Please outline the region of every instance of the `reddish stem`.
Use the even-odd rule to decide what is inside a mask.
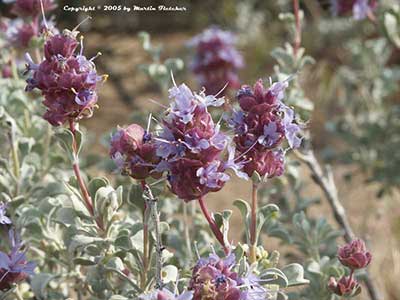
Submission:
[[[72,118],[71,120],[70,118],[69,123],[70,130],[73,135],[73,140],[72,145],[74,157],[73,165],[73,169],[79,186],[82,194],[85,205],[89,211],[92,217],[93,215],[94,218],[94,213],[93,202],[82,177],[81,174],[78,158],[78,149],[76,139],[76,133],[75,124]],[[104,230],[102,222],[100,219],[96,219],[97,224],[100,229]]]
[[[299,10],[300,10],[299,4],[299,0],[295,0],[293,1],[295,20],[295,24],[296,30],[294,44],[294,54],[296,55],[300,47],[301,43],[301,38],[302,40],[301,33],[301,23]]]
[[[250,235],[250,239],[251,245],[256,246],[256,236],[257,218],[257,210],[258,202],[257,198],[258,190],[258,184],[254,183],[253,182],[252,189],[252,197],[251,216]]]
[[[204,199],[202,195],[198,200],[203,214],[207,220],[212,231],[224,250],[225,254],[227,254],[229,253],[229,249],[228,248],[225,244],[223,235],[214,220],[211,216],[209,211],[208,210],[204,201]]]

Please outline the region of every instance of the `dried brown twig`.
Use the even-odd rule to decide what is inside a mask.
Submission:
[[[336,221],[344,232],[344,239],[349,243],[355,236],[347,217],[345,209],[339,200],[338,193],[334,179],[332,169],[327,165],[323,171],[323,169],[315,156],[313,150],[307,150],[304,154],[304,152],[295,151],[296,156],[304,163],[305,163],[311,172],[311,176],[318,186],[320,187],[329,203],[334,215]],[[367,287],[368,292],[372,300],[378,300],[382,299],[368,271],[366,269],[365,274],[363,279]]]

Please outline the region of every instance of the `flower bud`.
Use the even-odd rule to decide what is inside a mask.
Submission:
[[[357,281],[353,278],[349,276],[342,276],[338,282],[334,277],[330,278],[328,285],[328,289],[333,293],[339,296],[347,297],[351,297],[355,296],[361,292],[361,287]]]
[[[54,9],[56,6],[53,0],[16,0],[14,4],[13,5],[11,12],[20,17],[36,17],[40,14],[42,10],[42,5],[43,7],[43,11],[46,12]]]
[[[370,264],[372,257],[371,253],[367,250],[364,241],[357,239],[343,246],[338,249],[338,258],[341,263],[345,266],[349,267],[351,269],[357,269],[364,268]]]
[[[208,94],[217,94],[227,83],[229,88],[239,88],[239,79],[237,73],[239,69],[243,67],[243,57],[235,48],[236,39],[233,33],[228,31],[224,31],[216,27],[211,27],[189,41],[188,45],[193,48],[195,48],[196,53],[191,66],[191,70],[196,74],[200,85],[203,86]]]
[[[377,0],[331,0],[331,11],[334,16],[342,16],[351,13],[353,14],[354,19],[358,20],[365,19],[372,11],[376,9],[377,5]]]
[[[140,125],[132,124],[125,128],[118,128],[117,132],[111,137],[111,144],[110,155],[120,171],[124,174],[127,174],[136,179],[144,179],[151,175],[156,178],[162,175],[154,170],[160,160],[156,155],[156,149],[152,139]]]

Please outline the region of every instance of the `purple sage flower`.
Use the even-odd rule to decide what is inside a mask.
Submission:
[[[334,16],[343,16],[352,13],[355,20],[360,20],[364,19],[376,9],[378,2],[377,0],[331,0],[331,11]]]
[[[342,276],[338,281],[333,277],[330,278],[328,285],[329,290],[333,293],[339,296],[348,297],[352,297],[356,295],[361,292],[361,287],[357,281],[353,277],[347,276]]]
[[[345,266],[349,267],[351,269],[357,269],[364,268],[369,265],[372,259],[372,255],[366,248],[364,241],[360,239],[357,239],[343,246],[338,249],[338,258],[341,263]]]
[[[228,88],[235,88],[239,87],[239,79],[237,73],[239,69],[243,67],[244,64],[242,55],[235,48],[236,39],[234,34],[228,31],[224,31],[214,26],[204,31],[200,34],[196,36],[188,42],[188,46],[195,49],[196,53],[191,64],[191,69],[197,76],[198,81],[201,86],[204,86],[208,94],[215,94],[219,92],[224,93],[226,90],[221,91],[226,84]]]
[[[32,74],[27,80],[27,85],[26,90],[30,91],[36,88],[39,89],[44,97],[43,103],[47,109],[43,117],[53,126],[58,126],[69,121],[75,121],[92,116],[98,98],[96,89],[99,82],[103,81],[105,78],[97,75],[96,68],[93,59],[88,59],[82,55],[83,49],[83,45],[81,41],[80,46],[80,53],[75,53],[78,46],[77,36],[77,32],[64,31],[62,34],[53,34],[50,32],[44,47],[44,60],[38,64],[34,63],[29,55],[26,55],[27,61],[27,71]]]
[[[156,169],[168,171],[168,178],[172,192],[185,201],[195,200],[208,193],[220,190],[230,177],[224,173],[227,169],[223,160],[224,152],[228,143],[228,137],[220,131],[220,124],[215,124],[208,110],[208,106],[218,106],[222,103],[220,99],[207,96],[204,92],[196,93],[192,92],[185,84],[171,88],[169,92],[173,102],[162,122],[162,131],[154,138],[157,149],[156,153],[161,160]]]
[[[33,275],[36,264],[33,262],[28,262],[25,254],[27,250],[21,251],[22,247],[24,246],[19,237],[12,229],[9,232],[9,238],[11,246],[11,250],[8,254],[0,251],[0,290],[9,289],[13,283],[17,283],[26,279],[29,275]]]
[[[12,223],[12,221],[6,216],[6,212],[7,204],[0,202],[0,224],[7,225],[13,224]]]
[[[165,289],[159,290],[157,290],[147,294],[140,295],[139,298],[141,300],[191,300],[193,297],[193,292],[191,291],[186,291],[179,295],[177,295],[164,288]]]
[[[285,89],[288,87],[288,80],[274,83],[268,88],[264,87],[263,82],[260,80],[252,87],[245,85],[237,92],[237,97],[241,110],[233,112],[232,118],[227,123],[233,128],[235,133],[234,140],[236,147],[236,156],[235,163],[243,165],[243,170],[250,178],[256,171],[260,176],[269,178],[282,175],[284,170],[284,158],[285,152],[282,148],[282,144],[285,138],[290,148],[296,148],[300,146],[302,139],[300,126],[296,123],[294,111],[283,103]]]

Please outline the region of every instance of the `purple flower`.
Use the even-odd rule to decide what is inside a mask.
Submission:
[[[249,300],[262,300],[269,299],[268,297],[268,293],[267,289],[260,285],[260,280],[257,276],[252,273],[250,269],[246,276],[242,278],[243,282],[243,287],[244,285],[247,289],[245,293],[244,299]]]
[[[355,20],[360,20],[364,19],[371,13],[376,9],[378,2],[377,0],[331,0],[331,11],[334,16],[341,16],[346,15],[352,12]]]
[[[369,12],[370,14],[371,10],[371,9],[368,2],[370,1],[366,0],[357,0],[354,5],[353,8],[353,15],[355,20],[361,20],[366,18]]]
[[[198,81],[201,86],[204,86],[208,94],[215,94],[219,92],[223,93],[227,90],[220,91],[226,84],[228,88],[235,88],[239,87],[239,79],[237,73],[239,69],[243,67],[243,57],[235,48],[236,39],[234,34],[228,31],[224,31],[216,27],[211,27],[189,41],[188,46],[195,49],[196,53],[191,64],[191,69],[197,76]]]
[[[194,291],[193,300],[211,299],[224,300],[243,300],[242,295],[243,293],[240,288],[242,281],[236,272],[233,271],[233,267],[236,265],[234,254],[230,254],[227,258],[223,259],[214,254],[211,254],[208,259],[200,259],[193,270],[192,277],[189,284],[189,289]]]
[[[235,162],[235,149],[232,145],[228,146],[228,159],[225,164],[224,167],[225,169],[229,169],[233,170],[238,177],[243,179],[248,180],[249,178],[247,174],[244,172],[240,170],[242,170],[245,163],[244,161]]]
[[[175,115],[180,118],[183,123],[186,124],[192,120],[194,111],[196,107],[194,101],[194,96],[189,88],[184,84],[183,84],[178,87],[174,87],[169,90],[170,99],[176,99],[171,105],[171,112]]]
[[[267,146],[265,147],[270,147],[276,143],[279,139],[281,135],[278,129],[276,122],[273,122],[273,121],[264,126],[264,133],[258,138],[258,142],[261,144]]]
[[[165,289],[154,291],[148,294],[144,294],[139,296],[139,300],[191,300],[193,297],[193,292],[191,291],[186,291],[179,295],[177,295],[164,288]]]
[[[11,245],[11,252],[8,254],[0,251],[0,290],[8,289],[14,283],[16,283],[26,279],[29,275],[33,275],[36,264],[33,262],[27,262],[25,251],[20,251],[23,246],[18,235],[11,229],[9,232],[9,237]]]
[[[291,149],[300,147],[302,139],[302,137],[298,137],[301,131],[300,126],[293,122],[295,121],[294,111],[290,108],[284,105],[283,106],[283,110],[284,114],[283,125],[285,131],[285,135],[290,147],[293,148]]]
[[[44,12],[46,12],[55,9],[56,5],[55,5],[53,0],[16,0],[12,8],[12,13],[16,14],[17,16],[24,17],[37,17],[41,12],[41,8],[43,4],[43,8]]]
[[[228,123],[235,131],[234,141],[236,145],[237,160],[235,160],[236,164],[240,163],[244,170],[250,178],[255,171],[261,176],[265,176],[269,178],[282,175],[284,168],[284,153],[281,144],[285,138],[291,148],[299,147],[302,139],[300,135],[301,129],[295,120],[294,111],[287,106],[282,102],[285,90],[288,86],[288,80],[281,82],[273,83],[269,88],[265,88],[262,81],[259,79],[253,87],[245,85],[237,92],[237,96],[241,110],[232,112],[234,113]]]
[[[12,221],[6,216],[6,212],[7,204],[2,204],[4,203],[0,202],[0,224],[7,225],[12,224]]]
[[[211,105],[221,105],[215,97],[210,97],[201,92],[198,94],[191,91],[184,83],[178,87],[173,87],[170,91],[170,95],[173,101],[170,109],[162,122],[162,130],[158,136],[154,137],[156,148],[156,153],[163,161],[155,167],[159,170],[165,170],[169,173],[168,178],[172,192],[179,196],[183,200],[188,201],[196,199],[210,192],[219,191],[230,177],[224,173],[225,169],[222,162],[223,154],[228,142],[228,137],[220,131],[219,125],[214,123],[211,116],[207,108]]]
[[[30,91],[36,88],[40,90],[45,99],[42,103],[48,108],[43,117],[54,126],[58,126],[70,120],[75,120],[91,117],[97,102],[97,84],[102,81],[102,77],[97,75],[96,68],[93,59],[88,60],[85,56],[82,55],[83,47],[81,42],[81,49],[79,54],[75,54],[78,44],[75,33],[65,31],[63,34],[55,34],[49,33],[50,37],[47,40],[44,47],[44,52],[45,60],[36,65],[33,61],[29,54],[25,56],[27,60],[27,71],[32,73],[27,80],[28,85],[25,90]]]
[[[185,140],[184,145],[188,147],[193,153],[200,153],[201,151],[210,147],[210,143],[207,139],[201,138],[199,136],[197,132],[193,132],[195,133],[192,136],[190,135],[185,136]]]
[[[217,188],[220,184],[221,182],[225,182],[229,180],[230,179],[229,175],[226,174],[220,171],[221,170],[219,161],[214,161],[206,167],[202,167],[197,170],[196,174],[200,179],[200,183],[210,188]]]

